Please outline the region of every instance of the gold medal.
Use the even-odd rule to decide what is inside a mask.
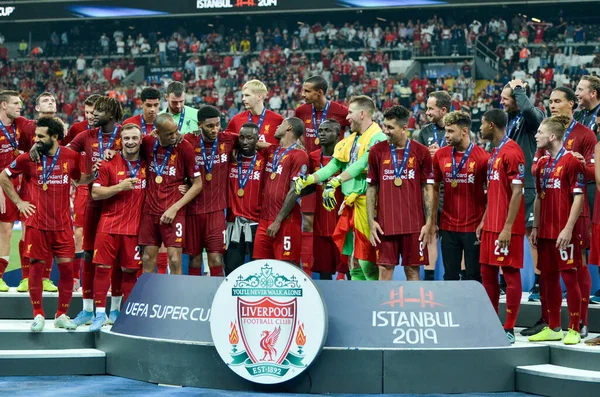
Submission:
[[[394,180],[394,185],[398,187],[402,186],[402,182],[403,183],[401,178],[400,177],[396,177]]]
[[[243,188],[239,188],[241,189],[238,189],[237,194],[239,197],[243,197],[245,192],[244,193],[244,189]]]
[[[316,145],[319,145],[320,141],[318,137],[317,137],[314,142],[315,142]]]
[[[453,179],[455,180],[452,180],[451,185],[453,188],[458,186],[458,184],[457,180]]]
[[[277,174],[274,172],[272,172],[270,178],[272,180],[274,180],[276,178]]]
[[[540,198],[543,199],[545,198],[545,192],[541,192],[540,194]]]
[[[161,184],[163,181],[163,177],[161,175],[157,175],[155,178],[155,182],[158,184]]]
[[[211,181],[212,179],[212,175],[211,173],[207,173],[205,176],[205,178],[207,181]]]
[[[48,187],[47,183],[43,183],[42,185],[42,189],[45,191],[49,190],[48,189]]]

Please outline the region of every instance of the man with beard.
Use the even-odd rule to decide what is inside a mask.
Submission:
[[[184,84],[178,81],[173,81],[167,86],[166,93],[166,99],[168,104],[167,108],[159,113],[163,113],[170,114],[175,122],[178,131],[183,134],[191,133],[197,129],[197,109],[185,105],[185,96],[186,96]]]
[[[229,123],[225,132],[233,134],[239,134],[242,126],[246,123],[254,123],[258,125],[259,129],[259,141],[277,145],[278,141],[274,137],[275,130],[283,120],[283,116],[268,109],[263,105],[268,92],[265,84],[258,80],[250,80],[242,87],[242,102],[247,110],[234,116]]]
[[[32,332],[40,332],[44,329],[45,316],[42,304],[42,279],[43,267],[47,258],[51,256],[56,258],[60,272],[58,306],[54,323],[57,328],[75,329],[77,325],[66,316],[72,296],[74,244],[70,210],[70,188],[71,180],[80,180],[82,176],[79,168],[80,154],[58,144],[64,135],[64,125],[60,120],[52,118],[42,118],[37,121],[35,148],[41,156],[41,165],[32,160],[28,153],[22,154],[6,169],[0,175],[0,185],[9,198],[27,218],[28,232],[26,236],[26,251],[30,261],[29,291],[33,309],[34,320],[31,325]],[[24,201],[18,196],[11,180],[20,175],[30,180],[31,202]]]

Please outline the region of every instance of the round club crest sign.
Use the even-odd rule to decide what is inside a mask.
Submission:
[[[258,260],[247,263],[228,275],[218,289],[213,301],[211,312],[211,332],[214,344],[221,358],[236,374],[252,382],[264,384],[276,384],[290,380],[306,370],[322,350],[327,334],[327,313],[320,293],[310,278],[300,269],[290,264],[275,260]]]

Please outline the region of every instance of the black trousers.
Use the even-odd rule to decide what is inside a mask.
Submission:
[[[480,264],[479,260],[480,252],[480,246],[476,236],[475,232],[453,232],[442,230],[439,231],[441,243],[441,247],[444,265],[444,280],[460,280],[460,275],[462,258],[464,253],[466,273],[466,280],[473,280],[481,282]]]
[[[245,263],[246,254],[252,256],[253,250],[253,242],[247,243],[245,241],[245,234],[242,229],[240,236],[240,241],[237,243],[230,241],[229,245],[224,255],[224,266],[225,274],[227,275]],[[254,241],[258,225],[251,225],[252,241]]]

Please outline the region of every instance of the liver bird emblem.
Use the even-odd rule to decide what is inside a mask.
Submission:
[[[273,354],[278,354],[274,346],[277,342],[279,336],[280,334],[281,328],[280,326],[275,328],[272,332],[266,330],[261,333],[261,337],[260,346],[264,351],[264,355],[261,361],[265,361],[268,354],[269,358],[268,361],[273,361]]]

